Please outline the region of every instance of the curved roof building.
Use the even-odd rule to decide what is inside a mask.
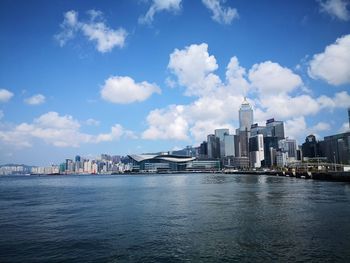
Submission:
[[[167,171],[185,171],[186,169],[187,163],[192,161],[196,159],[195,157],[184,156],[172,155],[159,155],[143,154],[138,155],[127,155],[132,161],[134,171],[156,172]]]

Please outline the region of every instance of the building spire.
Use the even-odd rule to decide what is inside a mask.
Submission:
[[[249,104],[247,100],[247,98],[248,97],[244,96],[244,100],[243,100],[242,104]]]

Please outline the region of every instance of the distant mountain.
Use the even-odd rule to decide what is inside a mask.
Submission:
[[[1,165],[0,163],[0,168],[3,167],[8,166],[6,167],[10,167],[21,166],[25,168],[30,169],[33,167],[34,167],[36,166],[31,166],[23,164],[14,164],[8,163],[10,164],[3,164]]]

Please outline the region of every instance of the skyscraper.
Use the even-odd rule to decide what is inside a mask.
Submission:
[[[285,139],[279,140],[278,145],[279,145],[279,149],[283,152],[289,153],[288,154],[288,161],[295,161],[297,158],[297,149],[296,140],[287,138]]]
[[[242,131],[246,131],[244,130],[250,131],[251,126],[253,123],[253,110],[251,106],[246,99],[246,96],[239,110],[239,122],[240,130]]]
[[[244,100],[241,105],[239,111],[239,129],[237,129],[236,134],[238,135],[239,145],[238,149],[240,154],[235,156],[242,157],[249,157],[249,148],[248,150],[251,125],[253,124],[253,110],[251,106],[245,97]]]
[[[224,128],[222,129],[215,129],[215,135],[218,139],[219,137],[220,145],[220,157],[224,157],[225,155],[225,144],[224,139],[226,134],[227,136],[229,133],[229,129]]]
[[[231,156],[235,156],[235,150],[234,139],[234,135],[226,134],[225,133],[224,140],[224,149],[225,151],[224,156],[226,157]]]
[[[249,138],[249,147],[250,153],[249,151],[250,162],[250,166],[254,168],[259,168],[261,167],[261,163],[264,159],[264,139],[262,134],[258,134]]]
[[[214,135],[215,134],[211,134],[207,136],[207,144],[208,158],[220,158],[220,142],[219,138]]]
[[[280,140],[285,138],[284,129],[284,125],[283,121],[277,121],[273,118],[266,121],[266,126],[267,136],[272,137],[276,137]]]

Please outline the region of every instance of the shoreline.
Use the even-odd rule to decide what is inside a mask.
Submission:
[[[14,175],[16,174],[8,175],[1,175],[4,176],[83,176],[87,175],[94,176],[110,176],[116,175],[120,176],[141,175],[165,175],[188,174],[229,174],[236,175],[234,174],[249,175],[265,175],[269,176],[290,177],[294,177],[300,179],[309,179],[325,181],[350,182],[350,172],[344,172],[340,171],[336,172],[301,172],[279,171],[231,171],[180,171],[166,172],[150,173],[130,172],[126,173],[104,174],[57,174],[59,173],[51,174],[23,174]]]

